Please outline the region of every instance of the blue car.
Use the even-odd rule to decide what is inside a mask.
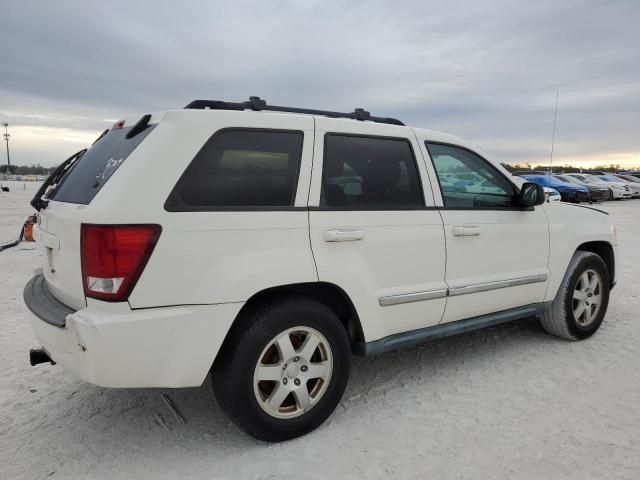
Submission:
[[[576,203],[589,201],[589,192],[587,188],[560,180],[548,175],[522,175],[520,176],[530,182],[538,184],[547,187],[555,189],[560,193],[562,201]]]

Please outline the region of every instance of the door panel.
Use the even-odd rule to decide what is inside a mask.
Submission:
[[[420,145],[432,167],[431,171],[438,177],[437,185],[447,248],[446,280],[449,290],[449,295],[443,321],[448,322],[464,319],[543,301],[546,291],[548,277],[549,233],[547,217],[541,207],[529,210],[520,209],[514,200],[518,189],[496,166],[468,148],[446,143],[430,143],[427,151],[428,139],[418,135]]]
[[[374,198],[391,203],[395,194],[399,200],[411,194],[399,187],[383,195],[371,193],[372,183],[369,167],[361,167],[386,159],[373,154],[371,159],[349,156],[344,165],[355,165],[335,172],[326,172],[325,188],[332,190],[330,198],[323,198],[322,175],[327,133],[335,133],[399,138],[409,143],[414,153],[420,156],[420,151],[412,131],[404,127],[374,124],[316,117],[316,138],[309,205],[310,239],[320,281],[333,283],[341,287],[351,298],[359,314],[367,342],[393,334],[437,324],[441,321],[446,301],[444,232],[439,211],[424,206],[424,201],[420,199],[421,206],[371,206],[366,203]],[[433,201],[423,159],[418,157],[415,163],[422,182],[422,189],[428,206],[433,208]],[[402,163],[401,174],[395,173],[404,179],[408,165]],[[348,151],[342,149],[340,155],[349,155]],[[334,206],[331,202],[341,202],[341,206]],[[388,160],[392,163],[398,160],[394,157]],[[326,151],[331,153],[331,142]]]
[[[547,220],[542,208],[538,207],[533,211],[509,210],[504,211],[478,210],[442,210],[447,246],[447,273],[446,278],[450,293],[443,321],[448,322],[499,311],[544,300],[549,272],[547,267],[549,238]],[[478,235],[455,235],[456,230],[462,226],[476,228]]]

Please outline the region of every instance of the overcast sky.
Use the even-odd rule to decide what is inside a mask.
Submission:
[[[212,2],[59,1],[3,0],[0,21],[0,121],[10,123],[12,163],[54,165],[93,141],[101,131],[128,114],[181,107],[196,98],[242,101],[255,94],[274,104],[348,111],[363,106],[374,114],[397,117],[410,125],[445,131],[472,140],[500,162],[549,162],[556,89],[560,94],[554,163],[617,164],[640,166],[640,0],[619,1],[423,1],[404,2],[308,1]],[[7,162],[1,149],[0,163]]]

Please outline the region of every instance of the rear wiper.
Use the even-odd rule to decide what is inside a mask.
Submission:
[[[60,180],[76,161],[83,156],[87,149],[84,149],[77,152],[67,159],[54,170],[54,172],[45,180],[32,199],[30,203],[32,207],[38,211],[47,207],[49,202],[47,197],[55,190],[58,185]]]

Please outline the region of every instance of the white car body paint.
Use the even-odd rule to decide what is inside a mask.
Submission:
[[[471,144],[448,134],[409,127],[307,115],[242,111],[179,110],[153,114],[154,130],[127,158],[87,206],[53,201],[41,213],[35,237],[45,252],[44,275],[52,295],[75,312],[67,316],[65,328],[51,326],[30,312],[34,332],[49,355],[69,372],[91,383],[115,387],[181,387],[201,385],[244,302],[266,289],[290,284],[331,282],[347,294],[357,312],[366,343],[397,334],[526,305],[552,301],[572,255],[581,244],[591,241],[608,242],[616,250],[616,239],[608,216],[591,209],[552,201],[530,209],[488,209],[446,210],[438,181],[425,141],[449,143],[477,152],[515,185],[523,183]],[[293,210],[170,212],[164,209],[165,200],[197,152],[214,133],[228,127],[296,130],[304,133],[301,162]],[[329,132],[401,138],[411,143],[422,185],[425,208],[399,211],[370,210],[344,211],[319,209],[325,132]],[[163,226],[159,241],[127,302],[113,303],[85,298],[81,279],[80,228],[82,223],[113,224],[153,223]]]

